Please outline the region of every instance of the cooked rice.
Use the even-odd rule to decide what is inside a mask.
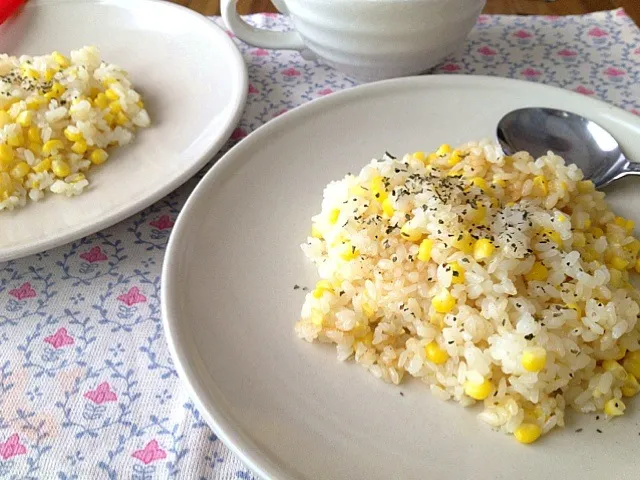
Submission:
[[[419,152],[396,159],[389,154],[366,165],[360,173],[329,184],[324,191],[321,213],[313,217],[312,235],[301,248],[317,268],[321,280],[305,300],[296,332],[302,339],[336,344],[339,360],[352,358],[382,380],[398,384],[406,373],[423,380],[437,398],[455,400],[466,406],[483,401],[482,420],[528,444],[557,426],[563,426],[566,404],[581,412],[604,412],[611,417],[625,412],[622,397],[635,395],[639,390],[636,378],[640,373],[639,293],[629,284],[629,274],[640,267],[637,257],[640,242],[632,236],[633,222],[616,216],[608,208],[603,195],[584,179],[580,169],[550,152],[537,160],[524,152],[506,157],[496,145],[486,142],[466,144],[454,150],[446,144],[430,155]]]
[[[79,195],[89,184],[85,174],[93,164],[98,165],[104,163],[108,156],[106,149],[111,146],[129,144],[132,140],[135,127],[148,127],[150,121],[139,94],[133,88],[124,70],[101,60],[99,52],[96,47],[86,47],[71,52],[70,59],[56,51],[49,55],[16,57],[0,54],[0,210],[24,206],[28,199],[39,201],[47,191],[68,196]]]

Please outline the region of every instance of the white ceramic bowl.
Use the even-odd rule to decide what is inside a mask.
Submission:
[[[305,58],[319,57],[327,63],[349,75],[365,81],[369,81],[421,73],[436,65],[463,45],[484,5],[486,0],[278,0],[274,2],[281,11],[291,16],[296,32],[271,32],[250,27],[238,15],[235,9],[236,0],[222,0],[222,14],[229,28],[240,38],[250,44],[265,48],[297,49],[303,51]]]

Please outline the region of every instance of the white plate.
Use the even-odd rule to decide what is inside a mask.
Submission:
[[[114,150],[107,164],[90,172],[91,187],[85,194],[73,199],[48,194],[44,200],[13,212],[0,212],[0,261],[10,260],[57,246],[107,227],[137,212],[166,195],[196,173],[220,148],[229,136],[241,113],[246,98],[247,84],[246,69],[240,54],[226,34],[209,20],[185,8],[168,3],[148,0],[56,1],[30,0],[20,15],[0,28],[0,51],[12,54],[44,54],[56,50],[66,52],[87,45],[97,45],[106,61],[120,65],[129,72],[135,88],[141,92],[152,120],[151,128],[140,130],[132,145]]]
[[[299,248],[310,230],[310,217],[320,210],[323,186],[388,151],[398,154],[492,136],[499,117],[513,108],[536,105],[563,108],[585,115],[601,123],[619,139],[630,158],[640,158],[640,118],[584,96],[536,84],[487,77],[435,76],[395,80],[363,86],[309,103],[269,122],[227,153],[204,178],[186,204],[174,228],[164,265],[162,301],[165,330],[179,374],[203,415],[219,436],[261,476],[276,479],[528,479],[637,478],[638,402],[632,402],[625,417],[609,423],[585,415],[570,418],[567,429],[559,429],[528,448],[510,437],[490,430],[476,418],[477,411],[434,399],[422,383],[409,381],[397,387],[384,384],[353,363],[338,363],[335,348],[298,341],[293,330],[305,295],[293,285],[313,285],[318,276]],[[640,221],[640,199],[634,179],[617,183],[609,198],[620,213]]]

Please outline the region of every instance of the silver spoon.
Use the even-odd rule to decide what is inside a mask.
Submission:
[[[527,151],[536,158],[545,154],[550,150],[564,158],[567,164],[574,163],[583,171],[585,178],[592,180],[597,188],[601,188],[626,175],[640,175],[640,164],[627,160],[619,145],[612,135],[593,121],[572,113],[548,108],[524,108],[507,113],[500,121],[497,128],[497,137],[505,153],[510,155],[519,151]]]

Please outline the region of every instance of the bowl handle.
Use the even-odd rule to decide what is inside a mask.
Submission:
[[[251,45],[258,47],[270,49],[304,50],[306,47],[300,35],[296,31],[280,32],[267,30],[254,27],[245,22],[238,14],[236,8],[236,4],[237,0],[221,0],[221,10],[222,16],[227,26],[238,38]]]

